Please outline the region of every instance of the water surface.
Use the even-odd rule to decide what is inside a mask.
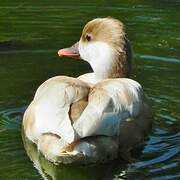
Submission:
[[[180,89],[180,38],[179,34],[180,30],[180,0],[158,0],[154,1],[136,0],[132,1],[128,0],[115,0],[109,1],[105,0],[95,1],[80,0],[58,1],[54,0],[48,1],[32,1],[11,0],[4,1],[0,0],[0,80],[1,84],[0,89],[0,179],[16,180],[25,179],[31,180],[41,178],[40,172],[38,172],[26,154],[23,145],[21,135],[21,124],[23,113],[27,106],[31,101],[38,86],[47,79],[54,76],[59,75],[77,76],[91,70],[88,64],[81,61],[77,62],[66,58],[59,58],[57,55],[57,49],[69,46],[78,40],[82,29],[86,22],[96,17],[113,16],[123,21],[126,25],[130,40],[133,46],[134,54],[134,67],[133,78],[141,83],[151,102],[155,117],[153,130],[146,142],[142,153],[135,162],[127,164],[123,164],[119,162],[112,162],[106,165],[87,167],[59,167],[53,166],[47,162],[43,163],[47,170],[47,179],[52,176],[56,179],[127,179],[176,179],[180,178],[179,168],[180,134]]]

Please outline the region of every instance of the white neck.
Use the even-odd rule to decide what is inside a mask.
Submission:
[[[79,48],[80,54],[82,58],[90,64],[92,68],[94,73],[92,73],[88,75],[88,80],[92,75],[91,79],[97,80],[101,80],[109,78],[109,74],[112,70],[113,63],[115,55],[113,54],[115,53],[114,51],[107,43],[103,42],[93,42],[88,44],[80,43]]]
[[[101,53],[103,54],[92,61],[89,62],[97,79],[107,79],[109,76],[109,72],[111,71],[113,62],[112,64],[113,59],[112,59],[113,57],[111,52],[108,52],[108,50],[103,50],[105,51]]]
[[[97,76],[96,75],[95,73],[87,73],[85,74],[84,74],[78,77],[78,79],[79,79],[87,83],[91,86],[92,86],[97,83],[103,80],[104,79]]]

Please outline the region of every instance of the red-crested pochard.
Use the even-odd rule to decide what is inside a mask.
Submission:
[[[87,61],[91,66],[94,72],[81,75],[77,78],[62,76],[56,76],[44,82],[37,90],[33,100],[25,112],[23,120],[23,126],[25,135],[28,139],[36,144],[38,148],[47,159],[54,162],[72,163],[78,159],[84,162],[88,159],[92,162],[113,159],[118,157],[119,153],[128,152],[138,144],[142,142],[144,138],[151,126],[151,114],[147,105],[141,85],[137,82],[128,78],[131,71],[131,64],[132,54],[130,45],[123,23],[116,19],[107,17],[109,18],[97,18],[87,23],[84,28],[80,40],[76,44],[69,48],[62,49],[58,51],[59,56],[66,56]]]

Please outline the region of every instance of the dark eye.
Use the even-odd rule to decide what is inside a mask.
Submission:
[[[91,35],[87,34],[86,35],[85,37],[87,41],[91,41],[92,37],[91,39]]]

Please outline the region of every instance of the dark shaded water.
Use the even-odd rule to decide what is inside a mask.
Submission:
[[[180,0],[158,0],[154,1],[136,0],[124,0],[78,1],[73,0],[65,1],[25,1],[19,0],[9,1],[4,1],[0,0],[0,109],[0,179],[5,180],[36,179],[40,179],[41,176],[27,156],[22,143],[21,132],[21,123],[23,112],[32,99],[36,89],[45,80],[56,75],[60,75],[77,76],[91,70],[85,62],[78,62],[68,59],[61,59],[57,57],[57,49],[69,46],[78,40],[81,33],[81,30],[85,23],[95,17],[104,16],[113,16],[120,19],[126,24],[128,33],[134,49],[134,74],[133,78],[140,82],[151,101],[155,116],[154,127],[149,139],[145,142],[145,146],[141,156],[137,159],[135,163],[123,164],[116,162],[110,163],[106,165],[86,167],[57,167],[41,159],[48,178],[50,174],[55,179],[118,179],[122,178],[137,179],[180,179],[180,173],[179,168],[180,161],[179,157],[180,145],[180,53]]]

